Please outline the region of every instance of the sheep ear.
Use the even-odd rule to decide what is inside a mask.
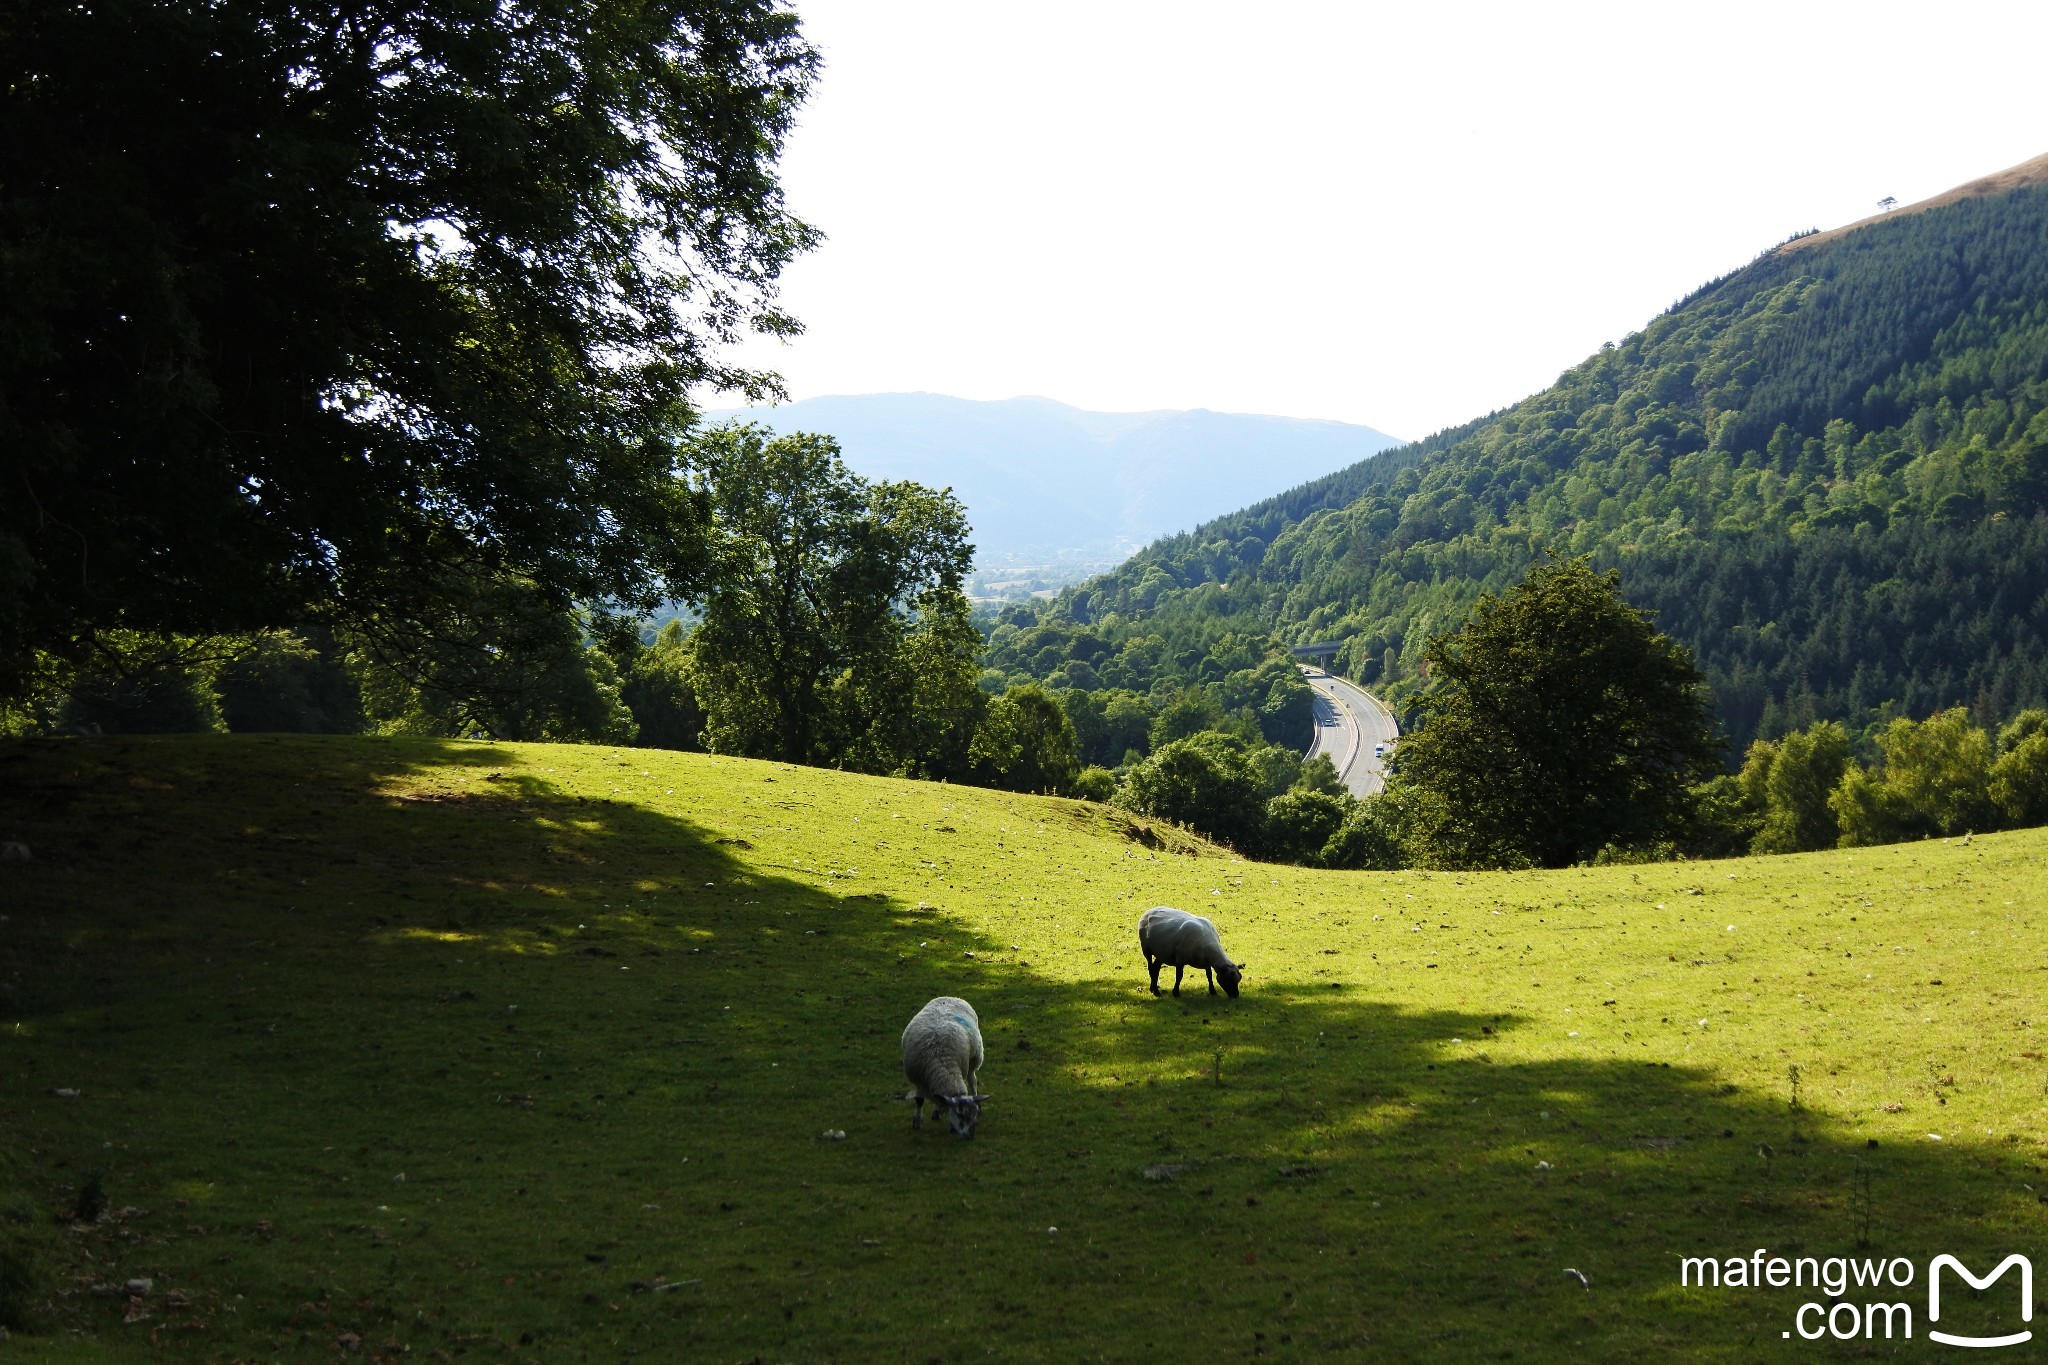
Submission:
[[[989,1095],[984,1094],[973,1096],[973,1099],[978,1103],[986,1102],[993,1097]]]

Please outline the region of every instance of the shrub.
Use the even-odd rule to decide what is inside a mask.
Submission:
[[[1303,772],[1303,763],[1299,751],[1279,745],[1262,745],[1250,751],[1248,758],[1261,780],[1262,794],[1268,798],[1278,797],[1297,786]]]
[[[1386,790],[1356,803],[1319,853],[1317,861],[1323,867],[1341,869],[1395,870],[1407,866],[1406,847],[1410,817],[1407,794]]]
[[[1917,723],[1905,718],[1895,719],[1876,739],[1883,761],[1873,774],[1850,766],[1828,801],[1841,826],[1840,842],[1845,846],[1881,844],[1934,835],[1948,836],[1993,826],[1996,814],[1991,792],[1992,748],[1987,732],[1969,723],[1968,712],[1958,707]]]
[[[359,734],[365,724],[360,686],[329,637],[321,634],[317,640],[298,632],[266,631],[252,637],[244,648],[219,666],[213,681],[222,718],[232,732]]]
[[[1989,792],[1992,800],[2006,819],[2015,827],[2031,827],[2048,823],[2048,730],[2037,729],[2022,738],[1999,756],[1991,771]]]
[[[1327,754],[1318,754],[1303,762],[1293,785],[1298,789],[1322,792],[1332,795],[1342,795],[1348,792],[1338,774],[1333,761]]]
[[[1116,774],[1110,769],[1099,765],[1090,765],[1082,769],[1071,784],[1070,794],[1078,798],[1100,802],[1108,802],[1114,796],[1117,786]]]
[[[414,617],[398,610],[350,626],[366,713],[381,732],[574,742],[623,742],[631,739],[634,718],[619,697],[617,670],[610,655],[588,643],[586,614],[560,608],[530,579],[452,570],[436,590],[432,616]]]
[[[1848,736],[1839,724],[1825,720],[1805,731],[1788,734],[1779,742],[1762,783],[1764,801],[1762,823],[1751,844],[1752,852],[1769,854],[1808,851],[1834,847],[1842,830],[1828,800],[1851,763]]]
[[[1693,788],[1693,818],[1682,842],[1683,851],[1693,856],[1711,858],[1735,857],[1749,852],[1762,823],[1760,804],[1749,800],[1742,775],[1723,773]],[[1752,762],[1760,745],[1751,745]]]
[[[60,725],[96,727],[108,733],[149,734],[207,732],[221,729],[220,710],[205,667],[193,661],[198,642],[117,632],[108,638],[111,647],[95,667],[83,671],[70,681],[58,718]]]
[[[1067,791],[1077,776],[1078,764],[1074,726],[1054,697],[1033,683],[1012,688],[993,699],[973,737],[969,752],[973,779],[977,784],[1015,791],[1042,793]]]
[[[1294,789],[1272,798],[1266,804],[1263,850],[1269,857],[1292,862],[1314,862],[1344,824],[1352,802],[1348,798],[1317,791]]]
[[[1234,738],[1209,731],[1167,743],[1131,769],[1116,797],[1117,803],[1138,812],[1177,821],[1238,847],[1253,847],[1260,837],[1265,814],[1261,778],[1246,757],[1242,745]]]

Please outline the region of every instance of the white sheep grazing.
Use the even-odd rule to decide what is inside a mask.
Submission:
[[[975,1009],[959,997],[943,996],[932,999],[911,1020],[902,1034],[903,1071],[914,1087],[913,1130],[921,1128],[923,1104],[930,1098],[936,1112],[944,1111],[954,1132],[965,1140],[974,1137],[981,1102],[989,1097],[976,1093],[977,1073],[984,1060],[984,1047]]]
[[[1164,906],[1148,910],[1138,920],[1138,934],[1150,975],[1152,994],[1160,995],[1159,977],[1161,966],[1172,965],[1176,971],[1172,995],[1179,997],[1183,973],[1189,966],[1206,972],[1211,996],[1215,994],[1218,980],[1229,997],[1237,998],[1244,964],[1232,962],[1224,951],[1214,924],[1206,918]]]

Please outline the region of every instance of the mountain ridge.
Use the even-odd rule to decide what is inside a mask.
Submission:
[[[1322,419],[1184,409],[1097,413],[1038,395],[988,401],[910,392],[819,396],[773,407],[731,408],[706,413],[708,420],[751,420],[781,432],[807,430],[835,436],[849,467],[869,478],[907,479],[956,490],[968,510],[982,564],[1092,558],[1102,568],[1151,541],[1312,477],[1353,464],[1401,444],[1397,438],[1363,425]]]
[[[2048,182],[2048,152],[2040,156],[1965,183],[1907,205],[1895,207],[1836,228],[1795,238],[1772,249],[1778,253],[1809,249],[1886,220],[1925,212],[1971,198],[1997,195]]]
[[[1113,573],[1072,588],[1044,620],[1119,644],[1150,632],[1181,654],[1232,631],[1344,641],[1339,670],[1400,700],[1419,689],[1422,643],[1457,622],[1481,593],[1504,591],[1543,553],[1585,554],[1621,572],[1624,590],[1699,657],[1735,745],[1825,717],[1871,726],[1891,714],[1967,705],[1983,724],[2048,700],[2048,173],[2047,157],[1977,181],[1914,213],[1894,213],[1796,252],[1771,251],[1699,290],[1520,403],[1290,489],[1147,546]],[[1019,642],[1018,655],[1045,656],[1036,639]]]

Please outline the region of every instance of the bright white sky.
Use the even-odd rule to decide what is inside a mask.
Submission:
[[[1411,439],[1513,402],[1795,230],[1853,222],[1889,194],[1904,204],[2048,151],[2039,59],[2048,46],[2048,4],[1932,3],[1449,3],[1035,0],[1027,4],[796,0],[828,67],[783,163],[790,206],[829,239],[784,275],[783,301],[808,327],[796,342],[749,348],[746,358],[781,372],[794,396],[921,390],[982,399],[1038,394],[1097,411],[1196,407],[1356,421]]]

